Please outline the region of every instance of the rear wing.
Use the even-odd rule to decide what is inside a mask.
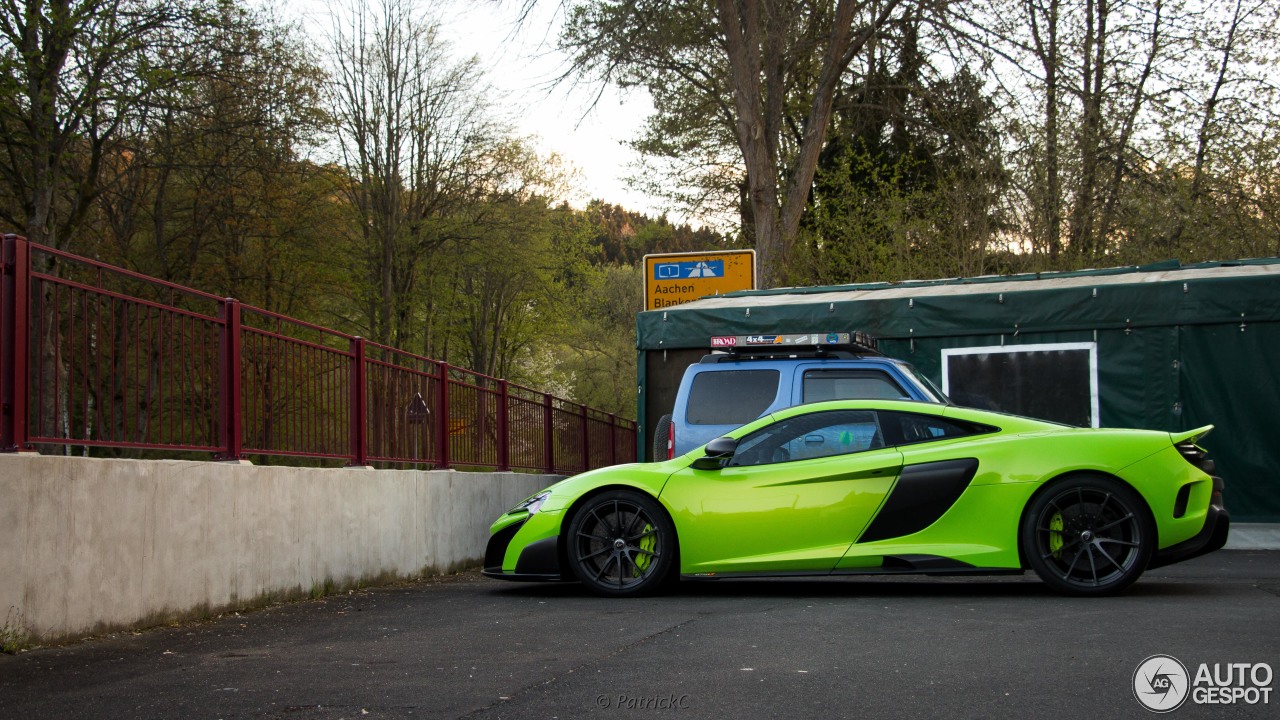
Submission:
[[[1215,425],[1209,424],[1196,429],[1177,433],[1170,433],[1173,444],[1177,445],[1185,443],[1196,443],[1211,432]]]

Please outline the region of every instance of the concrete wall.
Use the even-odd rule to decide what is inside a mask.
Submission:
[[[9,639],[43,642],[153,624],[308,595],[314,591],[417,576],[477,564],[482,560],[490,523],[515,503],[558,478],[540,475],[438,471],[291,468],[181,461],[142,461],[0,455],[0,621]]]

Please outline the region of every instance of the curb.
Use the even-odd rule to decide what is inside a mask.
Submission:
[[[1280,550],[1280,523],[1233,523],[1224,549],[1231,550]]]

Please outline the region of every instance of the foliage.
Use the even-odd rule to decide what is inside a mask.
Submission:
[[[603,264],[590,269],[570,298],[570,309],[575,320],[563,338],[557,370],[561,381],[580,402],[623,417],[634,417],[636,410],[636,377],[635,314],[643,305],[643,273],[638,265]]]
[[[862,83],[846,88],[837,102],[836,128],[821,157],[801,249],[789,272],[792,284],[896,280],[953,275],[973,276],[988,273],[987,253],[996,232],[1004,222],[999,202],[1007,180],[998,150],[998,137],[991,100],[982,93],[980,81],[967,71],[928,82],[904,76],[911,68],[889,69],[887,56],[880,55],[881,70],[867,75]]]
[[[575,4],[560,46],[573,55],[573,73],[650,88],[659,112],[640,148],[676,162],[676,171],[705,191],[687,197],[699,206],[737,186],[743,233],[753,239],[764,285],[776,285],[785,274],[830,121],[836,87],[855,56],[889,25],[901,0],[883,2],[784,0],[737,2],[730,0],[608,0]]]
[[[129,130],[146,124],[156,113],[171,110],[188,82],[215,73],[211,29],[218,27],[220,8],[210,0],[32,0],[23,3],[11,2],[0,7],[0,114],[0,173],[9,196],[0,206],[3,220],[19,228],[31,239],[64,249],[73,240],[100,193],[116,180],[123,167],[115,159],[129,151]]]
[[[1280,6],[1264,0],[1141,0],[1124,4],[1083,0],[986,0],[964,3],[919,1],[860,5],[850,27],[859,32],[887,18],[864,44],[849,44],[850,60],[838,80],[820,157],[799,226],[800,247],[782,276],[789,282],[889,279],[916,274],[965,275],[1006,267],[1049,269],[1147,261],[1176,254],[1188,260],[1274,252],[1273,148],[1277,143],[1280,78]],[[813,126],[837,12],[847,3],[593,0],[573,3],[560,45],[573,54],[572,77],[647,88],[657,109],[634,146],[646,156],[637,185],[720,222],[730,215],[758,250],[770,246],[759,227],[762,196],[786,201],[785,186],[803,176],[802,148]],[[760,186],[745,128],[762,138],[779,171],[774,188]],[[757,96],[766,112],[741,103]],[[747,54],[734,59],[739,35]],[[750,73],[735,78],[745,56]],[[777,215],[785,238],[787,212]]]

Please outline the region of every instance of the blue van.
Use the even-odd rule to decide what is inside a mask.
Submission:
[[[714,352],[686,369],[677,392],[673,412],[660,418],[654,434],[654,458],[659,460],[679,456],[746,423],[783,408],[805,403],[839,399],[902,399],[936,403],[948,402],[942,392],[909,364],[877,353],[873,339],[861,334],[841,333],[825,336],[846,341],[838,344],[801,345],[797,340],[811,340],[814,335],[780,335],[713,338],[712,347],[730,347],[728,352]]]

